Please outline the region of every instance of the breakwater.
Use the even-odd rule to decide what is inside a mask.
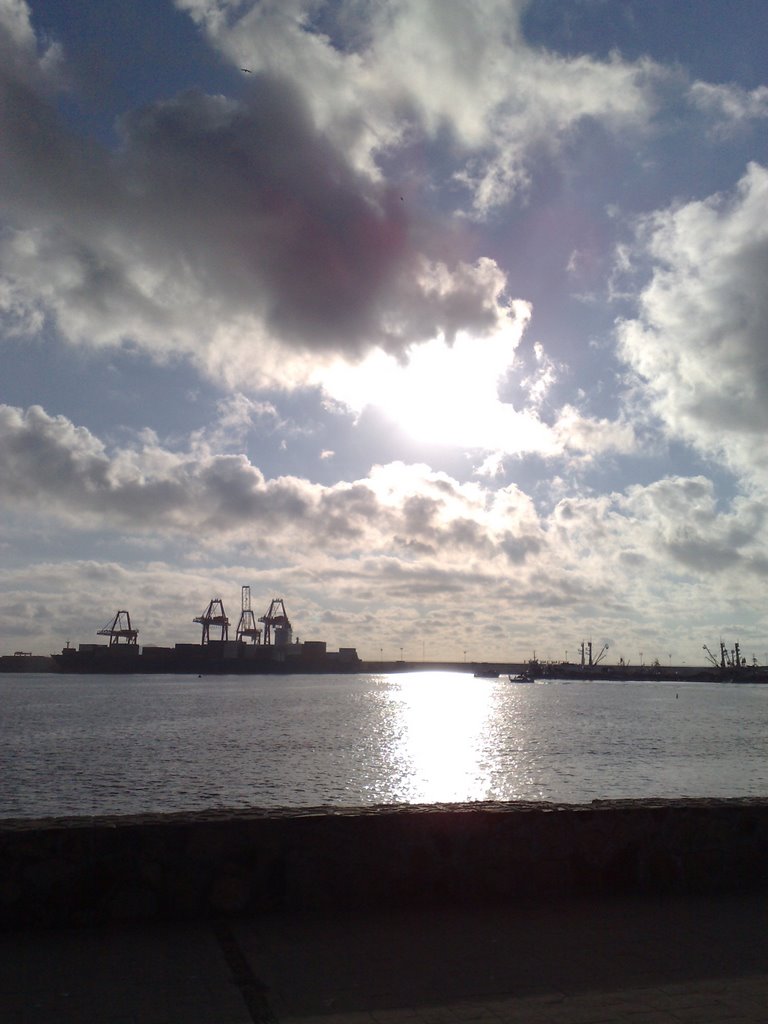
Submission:
[[[529,900],[552,900],[593,895],[709,893],[768,888],[768,799],[601,801],[586,805],[522,804],[480,804],[274,811],[220,812],[119,817],[0,821],[0,926],[6,928],[144,920],[186,920],[277,911],[429,905]]]

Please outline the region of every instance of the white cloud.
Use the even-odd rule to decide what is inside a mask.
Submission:
[[[339,4],[333,8],[308,2],[243,4],[236,0],[176,0],[178,7],[189,12],[235,65],[285,76],[300,66],[315,123],[351,155],[358,167],[377,174],[377,155],[424,134],[433,138],[448,128],[456,148],[456,177],[471,188],[475,210],[483,215],[528,184],[528,164],[533,147],[555,149],[584,118],[598,119],[613,131],[644,126],[654,109],[653,87],[662,70],[648,61],[630,65],[615,57],[603,62],[583,56],[568,59],[527,45],[520,29],[523,2],[485,0],[451,5],[433,0],[406,0],[378,5]]]
[[[718,195],[658,212],[643,221],[635,258],[650,260],[653,275],[640,294],[638,317],[619,326],[621,353],[651,389],[654,411],[662,417],[670,433],[694,444],[703,452],[724,456],[732,468],[747,476],[768,483],[768,447],[764,442],[768,421],[768,225],[765,215],[768,198],[768,170],[757,164],[751,164],[732,195]]]
[[[501,477],[504,475],[505,469],[504,452],[494,451],[484,457],[479,466],[474,469],[474,475],[480,477],[486,477],[490,479]]]
[[[190,448],[195,454],[205,456],[223,451],[242,450],[249,432],[256,423],[270,425],[275,429],[283,425],[275,407],[271,402],[255,400],[239,392],[235,392],[217,404],[217,417],[214,423],[193,433],[190,439]]]
[[[690,87],[690,97],[693,105],[714,118],[714,134],[726,134],[749,121],[768,117],[768,87],[760,86],[751,91],[734,84],[714,84],[698,81]]]
[[[592,599],[585,594],[584,617],[594,616],[605,624],[595,634],[615,637],[636,653],[648,641],[670,650],[689,645],[684,656],[699,663],[701,645],[735,621],[743,621],[742,637],[755,644],[768,626],[761,596],[768,576],[768,559],[764,554],[768,533],[763,503],[749,498],[736,498],[729,508],[719,509],[712,481],[702,477],[669,477],[645,486],[633,485],[623,494],[562,499],[552,514],[549,543],[559,556],[564,573],[559,577],[596,590],[605,587],[602,603],[592,606]],[[615,620],[624,620],[621,629],[615,629]]]
[[[560,367],[554,360],[547,356],[543,346],[539,341],[533,344],[534,367],[533,372],[526,375],[520,380],[520,387],[526,394],[526,404],[536,409],[540,409],[550,390],[557,380]]]
[[[27,88],[40,89],[47,83],[53,84],[60,69],[61,49],[55,42],[40,47],[30,22],[28,4],[23,0],[0,0],[0,57],[3,63],[4,72],[20,94]]]
[[[586,417],[571,405],[565,405],[560,411],[552,430],[561,451],[585,455],[590,458],[607,453],[628,454],[638,451],[638,443],[634,428],[631,423],[623,420],[613,421],[605,418]]]
[[[764,502],[752,498],[738,497],[729,511],[719,511],[713,485],[707,478],[698,477],[685,479],[670,478],[657,481],[645,487],[631,486],[619,504],[639,522],[652,525],[652,534],[647,541],[649,547],[656,541],[663,555],[668,556],[683,569],[712,575],[729,574],[733,580],[751,573],[758,579],[768,576],[768,560],[764,548],[768,518]]]

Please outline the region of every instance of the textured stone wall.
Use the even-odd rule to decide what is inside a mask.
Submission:
[[[768,800],[602,801],[587,805],[487,804],[335,810],[219,812],[157,816],[0,821],[0,927],[242,915],[270,911],[536,899],[552,900],[601,893],[670,894],[768,888]]]

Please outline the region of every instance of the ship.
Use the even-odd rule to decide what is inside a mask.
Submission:
[[[720,659],[716,658],[707,646],[703,645],[709,661],[709,666],[665,666],[657,659],[645,664],[633,665],[621,658],[618,664],[607,664],[604,660],[609,645],[604,645],[597,655],[593,654],[592,641],[580,643],[580,662],[540,662],[535,655],[526,664],[519,675],[530,680],[637,682],[700,682],[768,684],[768,667],[758,665],[753,657],[752,665],[742,656],[738,641],[730,652],[724,642],[720,641]]]
[[[711,671],[715,672],[719,681],[727,683],[768,683],[768,667],[759,666],[753,656],[751,664],[742,656],[739,643],[735,641],[733,649],[729,650],[725,642],[720,640],[720,659],[716,658],[707,645],[702,645],[711,665]]]
[[[250,586],[243,586],[241,592],[241,613],[233,640],[229,636],[230,622],[220,597],[212,598],[203,613],[192,620],[201,626],[201,643],[177,643],[172,646],[138,645],[139,630],[133,627],[129,611],[120,608],[106,625],[96,631],[107,642],[79,644],[76,648],[68,645],[58,654],[51,655],[57,671],[69,673],[127,674],[181,674],[216,675],[224,674],[351,673],[360,671],[361,662],[355,648],[347,647],[332,652],[322,640],[301,641],[294,636],[283,598],[273,598],[266,613],[257,620],[251,606]]]

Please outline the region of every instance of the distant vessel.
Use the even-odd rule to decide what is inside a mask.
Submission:
[[[721,641],[719,661],[707,646],[703,646],[710,662],[710,666],[664,666],[657,659],[647,664],[633,665],[622,658],[618,664],[607,664],[602,660],[608,648],[606,644],[595,658],[591,642],[580,644],[580,662],[539,662],[535,657],[529,661],[521,675],[531,679],[577,681],[610,681],[641,682],[672,681],[768,684],[768,667],[758,665],[754,659],[751,665],[742,657],[738,642],[730,652],[725,643]]]
[[[212,598],[204,612],[192,620],[202,626],[200,644],[178,643],[172,647],[138,646],[138,629],[132,626],[129,611],[119,609],[109,623],[97,631],[97,635],[110,638],[107,644],[80,644],[77,649],[68,645],[60,653],[52,656],[58,670],[71,673],[113,673],[250,674],[344,672],[357,672],[361,663],[355,648],[343,648],[329,652],[325,641],[294,641],[292,627],[282,598],[272,598],[268,611],[258,619],[264,628],[259,628],[251,607],[250,586],[243,586],[241,593],[241,613],[234,640],[229,640],[229,621],[220,597]]]
[[[748,664],[746,658],[742,657],[739,642],[735,643],[733,648],[729,651],[726,644],[721,639],[720,644],[720,657],[719,662],[705,643],[703,649],[707,655],[713,668],[718,673],[719,681],[731,683],[768,683],[768,668],[758,666],[753,658],[753,664]]]

